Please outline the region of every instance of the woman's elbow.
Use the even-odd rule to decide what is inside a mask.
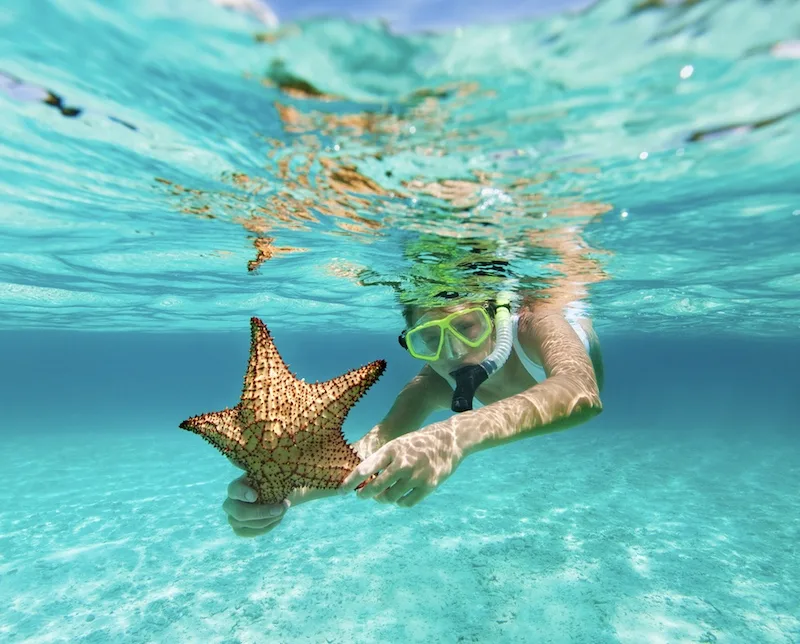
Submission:
[[[573,412],[577,415],[588,419],[600,414],[603,409],[603,405],[599,389],[597,382],[593,380],[591,383],[587,383],[577,391],[574,399]]]

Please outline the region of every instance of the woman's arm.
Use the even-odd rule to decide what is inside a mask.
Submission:
[[[524,437],[560,431],[584,422],[602,411],[598,385],[592,362],[581,340],[564,317],[555,313],[537,316],[532,313],[523,313],[519,325],[520,341],[523,347],[540,356],[547,376],[546,380],[521,393],[469,413],[457,416],[447,421],[452,423],[456,442],[464,455],[517,440]]]
[[[420,428],[428,416],[434,412],[448,407],[452,391],[444,379],[426,365],[403,389],[386,415],[373,429],[352,446],[363,460],[390,440]]]
[[[430,414],[448,406],[452,392],[446,382],[427,365],[400,392],[385,417],[353,446],[358,455],[364,460],[388,442],[397,437],[419,429]],[[321,498],[339,495],[339,489],[296,488],[289,496],[290,505],[296,505]]]

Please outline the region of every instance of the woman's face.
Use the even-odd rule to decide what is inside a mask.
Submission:
[[[453,334],[448,327],[440,331],[443,333],[442,346],[439,358],[428,362],[435,371],[441,375],[447,375],[459,367],[468,364],[478,364],[490,354],[494,345],[494,338],[492,333],[482,344],[474,348],[469,346]],[[410,329],[426,322],[442,319],[454,313],[471,309],[481,306],[481,304],[460,304],[451,306],[431,308],[414,308],[412,312]],[[459,332],[467,337],[476,337],[482,329],[484,324],[479,316],[473,315],[453,318],[449,324]],[[439,330],[434,326],[429,332],[438,336]]]

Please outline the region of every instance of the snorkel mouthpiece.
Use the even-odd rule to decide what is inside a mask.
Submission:
[[[451,406],[452,411],[457,413],[472,410],[474,395],[479,386],[494,373],[504,365],[510,355],[513,343],[513,327],[510,308],[511,294],[507,292],[500,292],[496,300],[497,306],[495,317],[496,341],[494,350],[481,364],[464,365],[450,373],[455,382],[455,386]]]
[[[463,366],[449,373],[455,379],[455,386],[451,406],[452,411],[457,413],[472,410],[473,406],[473,399],[477,389],[489,376],[482,363]]]

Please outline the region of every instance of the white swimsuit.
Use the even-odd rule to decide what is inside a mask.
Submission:
[[[521,362],[531,376],[538,383],[548,378],[542,365],[535,362],[526,354],[519,341],[518,336],[518,315],[513,316],[513,346]],[[587,353],[590,352],[590,343],[588,335],[583,327],[579,323],[580,319],[578,311],[573,311],[567,310],[566,318],[586,347]]]
[[[542,365],[535,362],[526,354],[519,341],[518,334],[518,314],[512,317],[513,323],[513,349],[517,354],[521,362],[530,375],[538,384],[547,378],[545,371]],[[582,341],[588,353],[590,350],[590,343],[588,335],[584,328],[580,325],[580,320],[585,317],[585,312],[582,307],[576,305],[568,308],[565,312],[565,317]],[[448,374],[445,378],[452,388],[455,388],[455,380]]]

